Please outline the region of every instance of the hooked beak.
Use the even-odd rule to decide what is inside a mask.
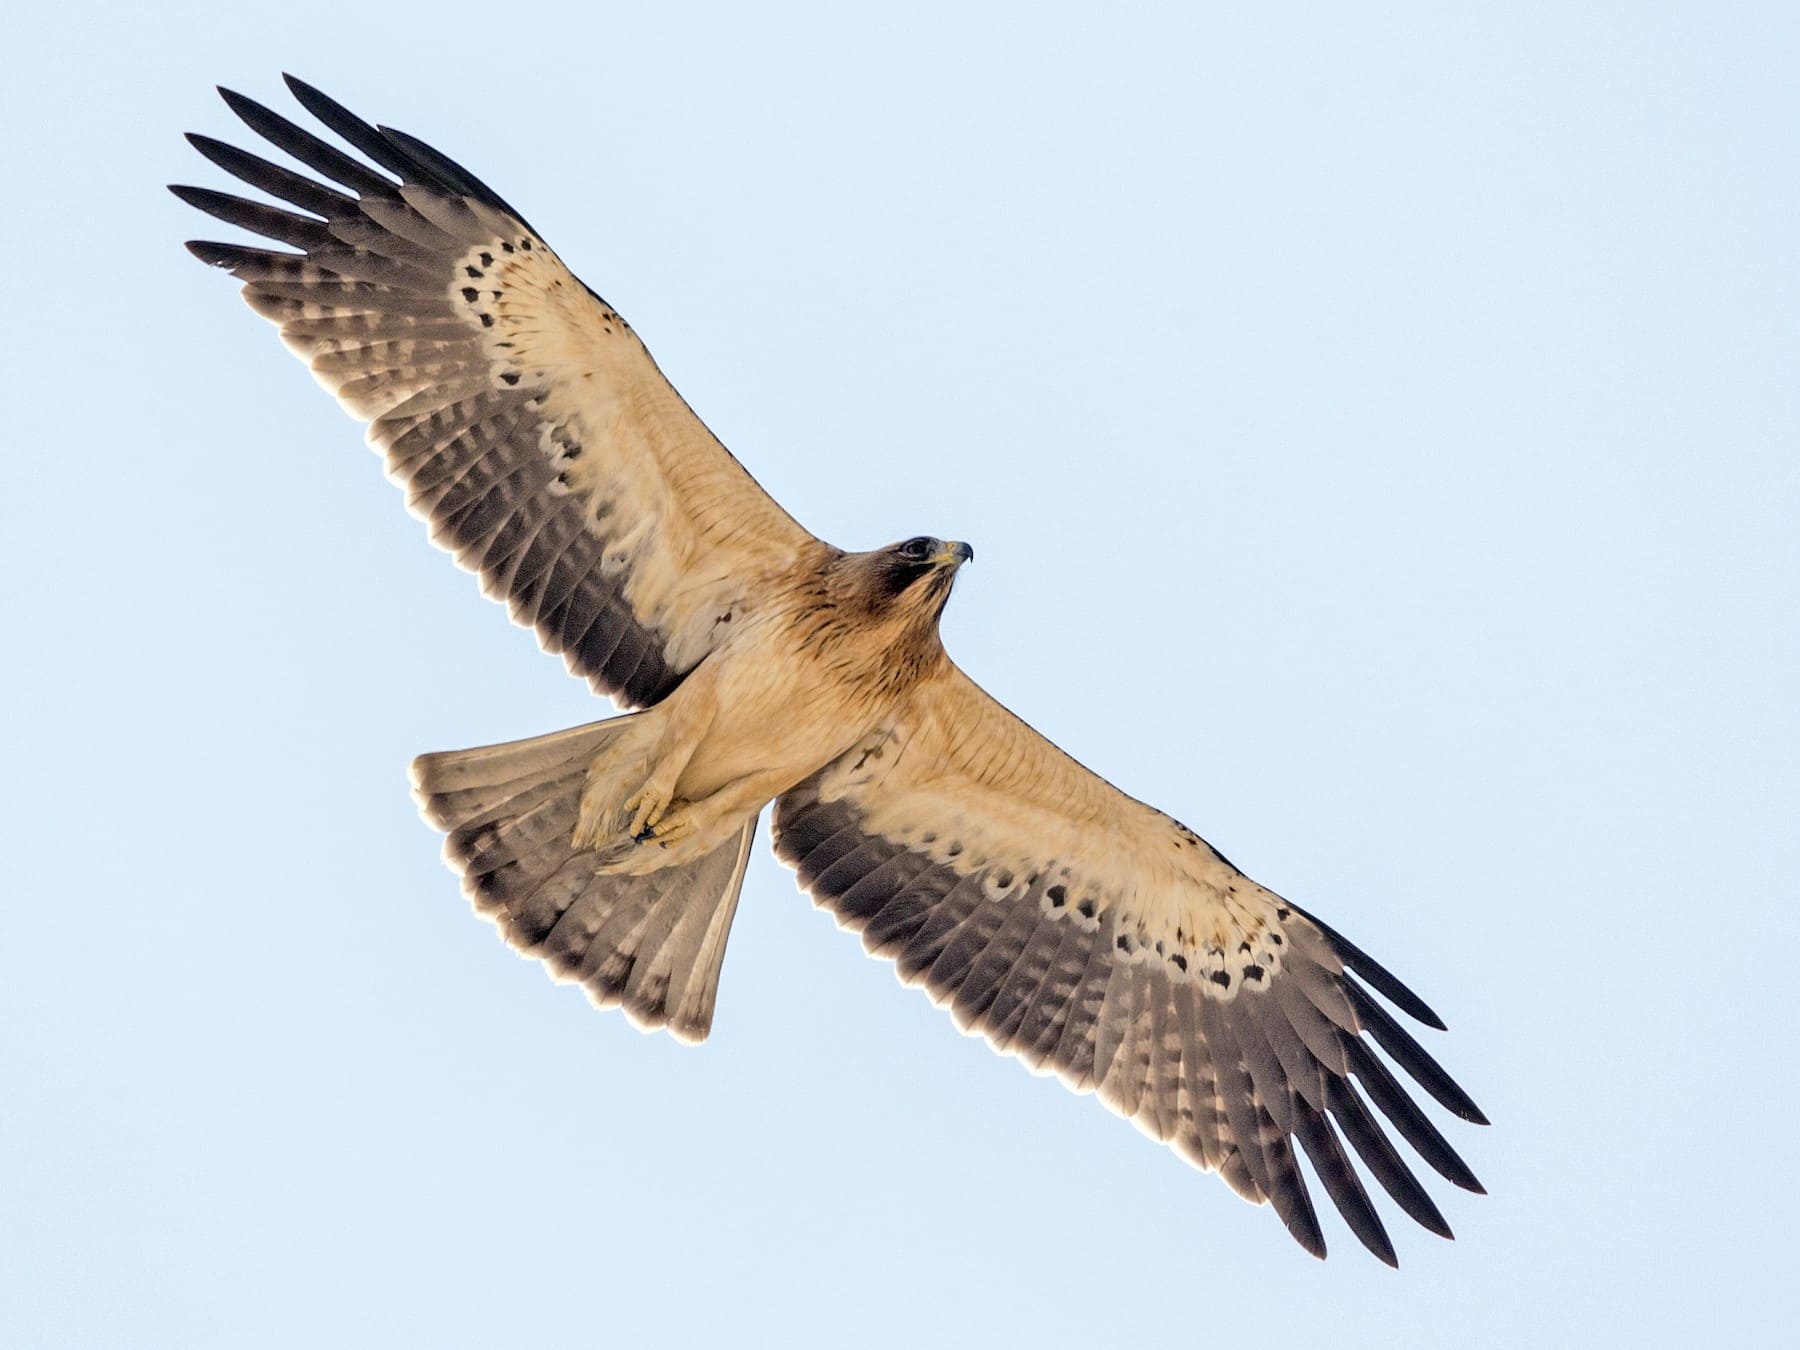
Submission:
[[[931,563],[941,566],[959,567],[963,564],[972,561],[975,553],[969,544],[959,541],[944,541],[942,549],[930,559]]]

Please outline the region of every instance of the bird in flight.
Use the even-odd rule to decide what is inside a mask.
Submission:
[[[356,419],[436,541],[550,651],[628,714],[509,744],[420,756],[412,766],[414,793],[473,904],[515,948],[639,1024],[697,1042],[709,1033],[722,961],[758,817],[771,806],[774,847],[818,905],[989,1044],[1106,1105],[1251,1201],[1270,1204],[1307,1252],[1326,1252],[1299,1152],[1356,1236],[1385,1263],[1397,1261],[1362,1172],[1422,1227],[1449,1238],[1450,1228],[1389,1133],[1455,1186],[1482,1188],[1388,1062],[1454,1115],[1485,1124],[1478,1108],[1387,1008],[1440,1030],[1444,1024],[1417,995],[1323,921],[1251,880],[1187,827],[1086,770],[983,691],[944,652],[938,622],[970,546],[923,535],[867,552],[842,551],[809,533],[762,490],[667,382],[628,322],[571,273],[526,219],[471,173],[411,135],[369,123],[291,76],[291,93],[348,151],[244,96],[221,90],[231,110],[302,172],[200,134],[187,138],[213,164],[285,205],[176,185],[183,201],[281,247],[192,241],[191,253],[243,282],[243,296]]]

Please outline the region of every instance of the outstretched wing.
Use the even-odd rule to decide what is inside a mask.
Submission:
[[[1251,881],[1188,829],[1090,774],[948,665],[892,722],[778,800],[775,846],[818,902],[954,1015],[960,1026],[1081,1092],[1096,1091],[1107,1105],[1256,1203],[1270,1201],[1301,1245],[1321,1257],[1326,1249],[1296,1156],[1296,1141],[1353,1231],[1382,1260],[1394,1264],[1394,1251],[1344,1144],[1409,1216],[1448,1238],[1449,1227],[1368,1106],[1371,1102],[1425,1161],[1457,1186],[1480,1191],[1479,1183],[1370,1045],[1371,1039],[1437,1101],[1464,1119],[1486,1123],[1476,1106],[1370,993],[1372,988],[1414,1019],[1442,1028],[1432,1011],[1374,961],[1322,923]]]
[[[297,173],[205,136],[188,137],[206,158],[297,212],[201,188],[173,187],[187,203],[293,250],[198,242],[190,250],[245,282],[244,295],[352,415],[369,422],[368,438],[440,542],[576,673],[629,707],[656,703],[719,643],[768,585],[817,542],[768,497],[685,404],[622,317],[571,274],[522,217],[468,172],[406,133],[371,126],[291,76],[287,84],[305,108],[378,167],[358,160],[245,97],[220,91],[248,127],[329,182]]]

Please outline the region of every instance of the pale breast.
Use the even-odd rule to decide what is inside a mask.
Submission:
[[[750,624],[710,658],[700,674],[708,675],[716,710],[713,725],[681,782],[684,794],[702,795],[750,774],[769,776],[772,796],[794,785],[844,752],[885,719],[921,667],[918,654],[879,628],[863,629],[834,620],[832,613],[807,611]]]

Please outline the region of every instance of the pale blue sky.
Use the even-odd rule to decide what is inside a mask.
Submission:
[[[1791,5],[1496,5],[798,8],[262,5],[118,14],[73,3],[16,15],[3,111],[12,429],[4,455],[8,936],[0,951],[0,1340],[23,1346],[1052,1345],[1770,1345],[1785,1342],[1795,1201],[1797,819],[1800,19]],[[353,426],[181,239],[219,233],[161,189],[168,180],[222,184],[179,133],[239,134],[212,83],[277,101],[281,68],[436,144],[496,185],[638,329],[678,386],[768,488],[819,534],[853,547],[931,531],[978,546],[944,625],[953,654],[987,687],[1097,770],[1188,821],[1259,879],[1315,910],[1408,979],[1451,1023],[1427,1041],[1496,1121],[1445,1129],[1492,1191],[1484,1200],[1439,1187],[1454,1245],[1390,1216],[1403,1267],[1379,1267],[1333,1217],[1321,1266],[1280,1227],[1098,1107],[989,1054],[815,911],[758,843],[707,1047],[645,1037],[508,953],[468,911],[405,791],[412,754],[551,730],[606,712],[424,539]]]

